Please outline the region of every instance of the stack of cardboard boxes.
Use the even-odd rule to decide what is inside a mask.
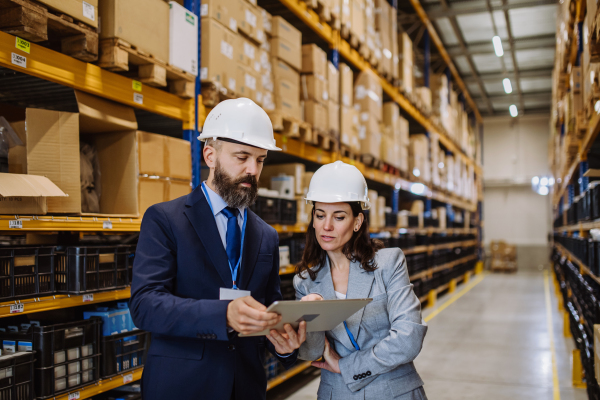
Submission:
[[[383,104],[383,121],[382,148],[381,152],[383,161],[404,172],[408,172],[408,147],[409,143],[408,121],[400,116],[399,107],[395,102],[387,102]]]
[[[359,125],[360,153],[378,160],[381,159],[381,146],[382,142],[381,127],[381,123],[383,118],[382,89],[378,76],[368,69],[360,73],[356,80],[354,88],[354,96],[355,108],[358,113]]]
[[[398,43],[392,40],[392,37],[397,36],[393,30],[392,21],[395,21],[392,17],[396,15],[392,6],[385,0],[377,0],[375,3],[375,29],[379,35],[381,43],[381,51],[382,55],[378,70],[386,77],[393,80],[395,75],[394,72],[394,68],[398,63],[394,63],[393,55],[397,55],[397,49],[395,54],[393,50],[393,45]]]
[[[331,136],[339,140],[340,134],[341,119],[340,108],[340,74],[338,69],[334,66],[332,62],[328,61],[327,64],[327,78],[328,96],[329,98],[327,103],[328,121],[328,128]]]
[[[492,241],[490,245],[491,253],[491,264],[490,266],[492,271],[497,270],[502,271],[517,272],[517,261],[516,246],[508,244],[503,241]]]
[[[274,93],[275,97],[275,110],[281,114],[301,120],[302,116],[300,101],[300,76],[299,72],[302,67],[302,63],[301,44],[302,40],[301,33],[288,22],[280,16],[272,17],[271,33],[272,37],[270,45],[272,61],[272,67],[275,89]]]
[[[312,125],[313,129],[325,133],[329,131],[328,107],[329,107],[329,95],[328,91],[329,87],[327,79],[328,73],[328,67],[327,56],[325,52],[315,44],[307,44],[302,46],[302,67],[301,86],[302,98],[304,106],[304,120]]]
[[[412,42],[407,33],[400,33],[398,39],[399,55],[399,70],[400,88],[406,93],[412,93],[414,84],[413,68],[414,64]]]
[[[339,63],[340,111],[340,144],[345,147],[358,154],[360,149],[358,114],[354,106],[354,79],[353,72],[349,66],[343,63]]]
[[[429,139],[426,134],[415,134],[410,136],[409,157],[409,166],[410,174],[414,179],[429,183],[431,180],[431,164],[429,156]]]

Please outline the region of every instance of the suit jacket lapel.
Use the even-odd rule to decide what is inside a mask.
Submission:
[[[374,281],[374,273],[365,271],[361,266],[359,262],[351,262],[347,294],[347,299],[361,299],[368,298]],[[364,312],[364,307],[347,319],[347,325],[357,342],[360,332],[360,325]]]
[[[188,197],[186,204],[186,209],[184,212],[200,239],[211,260],[213,265],[223,281],[224,287],[231,288],[232,284],[231,272],[229,268],[228,258],[219,233],[214,216],[200,186],[198,186]]]
[[[239,272],[240,276],[239,288],[242,289],[247,290],[252,274],[254,270],[262,241],[263,233],[261,229],[255,213],[248,209],[247,216],[248,220],[246,224],[245,242],[244,245],[242,258],[241,271]]]

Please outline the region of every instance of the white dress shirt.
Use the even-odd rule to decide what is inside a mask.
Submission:
[[[228,206],[226,202],[204,182],[204,187],[209,197],[216,223],[224,248],[226,249],[226,243],[227,223],[228,219],[222,211],[222,210]],[[237,218],[238,223],[240,230],[243,228],[245,207],[241,207],[243,208],[238,208],[239,212]]]

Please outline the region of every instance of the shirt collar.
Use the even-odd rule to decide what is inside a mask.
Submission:
[[[228,205],[223,199],[220,195],[215,192],[207,185],[205,180],[204,186],[209,196],[215,218],[224,208],[228,206]],[[243,219],[244,213],[244,207],[238,209]]]

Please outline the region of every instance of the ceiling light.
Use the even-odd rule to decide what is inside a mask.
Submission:
[[[538,176],[534,176],[532,179],[532,185],[533,185],[537,186],[539,183],[539,178]]]
[[[415,177],[419,177],[420,175],[420,170],[418,168],[414,168],[413,170],[413,174]]]
[[[499,36],[494,36],[493,38],[493,42],[495,53],[498,57],[504,56],[503,55],[503,49],[501,40]]]
[[[539,190],[538,188],[538,193],[543,196],[548,195],[549,191],[548,187],[546,186],[540,186]]]
[[[509,94],[512,93],[512,87],[511,82],[509,78],[504,78],[503,80],[503,84],[505,92],[505,93]]]
[[[554,185],[555,181],[556,180],[552,177],[550,178],[549,179],[549,185],[552,186]]]
[[[420,195],[424,193],[425,191],[425,187],[423,184],[419,183],[413,183],[410,188],[410,190],[413,194]]]
[[[516,105],[515,106],[514,104],[509,107],[509,110],[511,117],[515,117],[518,116],[518,111]]]
[[[543,186],[548,186],[548,184],[549,182],[547,177],[542,177],[540,181],[540,184]]]

